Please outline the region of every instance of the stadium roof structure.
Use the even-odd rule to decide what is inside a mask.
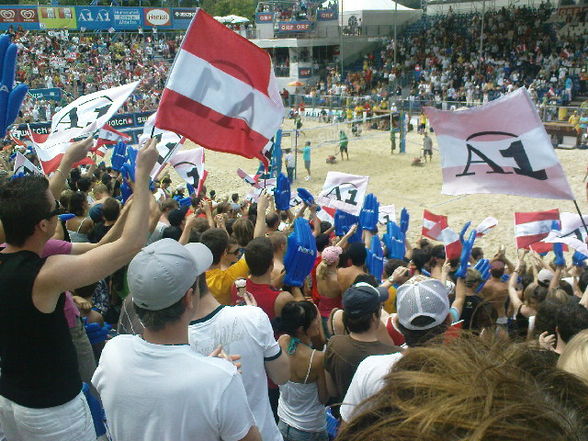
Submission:
[[[339,12],[347,13],[361,11],[381,11],[392,12],[396,10],[396,2],[389,0],[339,0]],[[402,5],[398,3],[397,8],[398,11],[415,11],[415,10]],[[329,0],[325,1],[322,6],[328,6]],[[344,11],[340,11],[342,7]]]

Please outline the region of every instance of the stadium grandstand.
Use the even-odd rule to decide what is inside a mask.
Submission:
[[[418,115],[422,104],[432,104],[445,109],[484,103],[525,85],[540,108],[544,121],[566,121],[588,96],[587,18],[588,6],[560,6],[530,2],[524,6],[511,6],[495,1],[421,3],[421,9],[414,9],[386,0],[329,0],[322,2],[306,0],[267,0],[258,3],[253,17],[228,16],[216,18],[269,52],[272,58],[276,76],[286,104],[293,109],[304,108],[307,115],[317,115],[322,108],[344,111],[350,108],[366,111],[368,116],[400,109]],[[102,87],[109,87],[142,78],[141,85],[121,110],[125,116],[113,122],[116,127],[132,133],[155,108],[170,66],[194,11],[189,8],[159,8],[87,6],[1,6],[0,27],[13,35],[22,56],[16,80],[29,84],[31,89],[18,121],[31,123],[34,131],[45,133],[52,114],[74,98]]]

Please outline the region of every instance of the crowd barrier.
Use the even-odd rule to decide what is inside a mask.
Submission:
[[[285,100],[285,106],[297,109],[302,107],[307,108],[318,114],[323,109],[334,112],[342,112],[349,108],[353,109],[357,104],[365,101],[369,101],[379,104],[383,103],[383,98],[379,96],[322,95],[310,96],[311,95],[291,94]],[[453,110],[461,108],[468,108],[482,105],[482,101],[473,101],[469,102],[457,101],[412,100],[407,98],[399,99],[392,98],[393,107],[393,111],[402,111],[406,112],[410,115],[420,114],[422,110],[425,106],[431,106],[443,110]],[[554,104],[550,102],[551,103],[545,104],[538,103],[537,108],[540,116],[543,122],[560,121],[566,121],[574,112],[583,113],[588,112],[588,103],[583,107]],[[383,110],[379,112],[389,112],[389,110]]]

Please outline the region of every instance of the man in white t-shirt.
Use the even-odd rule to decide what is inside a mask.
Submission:
[[[282,352],[275,338],[269,318],[263,310],[254,306],[231,306],[221,305],[208,290],[205,278],[200,278],[199,282],[200,302],[189,328],[189,339],[191,347],[199,353],[205,355],[210,353],[221,345],[226,352],[240,355],[242,378],[249,404],[262,437],[263,441],[281,441],[283,438],[277,427],[269,401],[267,377],[277,384],[285,384],[290,378],[289,358]]]
[[[449,291],[439,280],[422,276],[414,276],[397,289],[397,315],[392,318],[396,321],[396,326],[405,337],[407,347],[419,346],[431,339],[445,332],[451,323],[457,322],[462,311],[465,297],[465,286],[462,278],[458,279],[455,299],[450,308],[448,297]],[[349,422],[358,410],[358,405],[366,399],[378,392],[383,386],[385,377],[396,362],[402,358],[402,352],[388,355],[376,355],[367,357],[359,364],[340,408],[341,416],[344,422]]]
[[[123,335],[113,338],[105,347],[92,381],[99,393],[103,402],[111,438],[120,441],[198,441],[236,440],[261,441],[260,435],[248,404],[242,380],[235,367],[224,359],[202,356],[190,348],[188,340],[188,325],[199,303],[197,290],[198,278],[212,264],[212,253],[202,244],[190,244],[183,246],[171,239],[163,239],[144,248],[129,264],[127,278],[135,309],[145,328],[143,335]]]

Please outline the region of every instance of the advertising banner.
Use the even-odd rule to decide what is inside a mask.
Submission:
[[[171,27],[171,17],[169,8],[143,8],[144,12],[144,26],[149,27]]]
[[[75,7],[38,7],[38,17],[41,29],[77,29],[77,24],[75,12]]]
[[[268,23],[273,21],[273,13],[269,12],[270,13],[264,12],[257,12],[255,18],[255,22],[258,23]]]
[[[137,126],[135,118],[135,114],[131,113],[125,113],[121,114],[117,114],[112,117],[108,122],[111,127],[117,130],[125,128],[128,128]]]
[[[113,8],[108,7],[90,6],[82,6],[84,7],[77,6],[76,11],[77,23],[79,27],[89,30],[105,30],[113,27]]]
[[[196,8],[173,8],[172,11],[173,20],[173,24],[174,28],[179,29],[187,28],[189,25],[196,12]]]
[[[281,33],[299,33],[310,32],[312,27],[312,21],[292,21],[290,22],[278,22],[276,32]]]
[[[0,29],[5,30],[12,26],[13,28],[22,27],[25,29],[39,29],[37,6],[23,7],[13,6],[15,7],[0,8]]]
[[[135,114],[136,123],[136,127],[137,126],[141,127],[144,126],[148,119],[154,112],[155,111],[150,111],[146,112],[140,112]]]
[[[43,88],[39,89],[29,89],[29,93],[32,97],[36,99],[51,100],[60,101],[62,97],[62,90],[59,88]]]
[[[338,18],[338,14],[337,10],[320,10],[318,11],[317,12],[317,20],[320,21],[326,21],[337,20]]]
[[[143,20],[143,8],[121,7],[112,8],[112,19],[113,27],[117,30],[136,30],[142,26]]]

